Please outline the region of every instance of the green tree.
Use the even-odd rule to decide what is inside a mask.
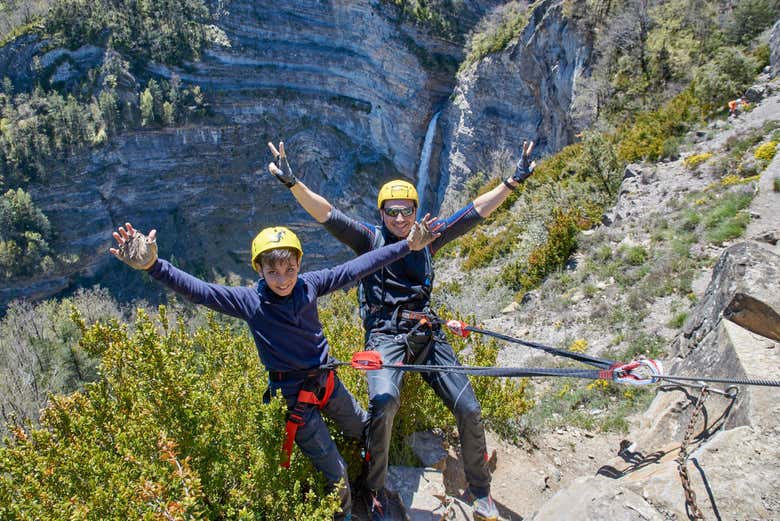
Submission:
[[[56,0],[45,20],[46,30],[73,48],[89,43],[107,41],[110,46],[129,56],[138,64],[151,60],[165,63],[178,63],[190,59],[198,59],[205,40],[205,23],[209,18],[208,8],[202,0],[159,0],[155,1],[117,0]]]
[[[727,35],[732,43],[744,45],[749,43],[752,39],[776,21],[780,12],[780,3],[776,0],[740,0],[734,7],[731,21],[727,26]]]
[[[695,75],[694,91],[697,97],[711,109],[735,97],[739,97],[751,83],[757,71],[756,62],[736,47],[724,47],[719,50],[714,59],[698,69]]]
[[[148,87],[140,94],[140,99],[141,123],[143,126],[147,126],[154,122],[155,117],[154,110],[154,102],[152,93]]]
[[[0,272],[6,278],[35,275],[40,271],[46,271],[53,267],[53,261],[49,255],[50,251],[48,241],[51,237],[51,227],[48,219],[35,205],[29,195],[20,188],[15,190],[8,190],[0,199]]]
[[[163,116],[163,106],[165,99],[165,97],[162,86],[155,79],[150,79],[147,86],[152,98],[153,108],[154,120],[158,122],[162,120]]]
[[[106,320],[110,317],[120,318],[120,308],[104,289],[80,290],[73,296],[60,301],[51,300],[36,304],[20,301],[11,303],[0,323],[0,394],[3,398],[0,410],[3,420],[10,424],[14,421],[37,423],[40,411],[46,406],[52,393],[70,393],[83,387],[83,383],[97,379],[97,359],[88,355],[78,344],[80,332],[70,316],[72,309],[77,308],[87,322],[93,323],[98,319]],[[0,435],[6,435],[5,425],[0,425]]]

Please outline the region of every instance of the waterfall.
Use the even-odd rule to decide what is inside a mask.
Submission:
[[[418,193],[419,201],[419,207],[418,215],[422,216],[427,209],[425,206],[425,196],[429,182],[429,170],[430,158],[433,146],[433,142],[436,134],[437,124],[440,112],[437,112],[430,121],[427,129],[420,159],[417,177],[417,185],[416,189]]]

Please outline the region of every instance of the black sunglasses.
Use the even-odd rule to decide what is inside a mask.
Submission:
[[[383,211],[390,217],[395,217],[399,215],[399,214],[405,217],[411,216],[415,212],[415,207],[412,206],[408,207],[396,207],[384,208]]]

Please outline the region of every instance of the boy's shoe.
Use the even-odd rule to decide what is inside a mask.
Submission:
[[[390,507],[386,490],[384,489],[379,491],[365,490],[366,513],[370,521],[384,521],[385,519],[389,519],[389,509]]]
[[[478,498],[473,502],[473,517],[474,521],[497,521],[499,514],[498,510],[491,496],[487,496]]]

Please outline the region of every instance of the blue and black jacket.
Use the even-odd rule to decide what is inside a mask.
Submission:
[[[256,344],[261,361],[269,371],[287,372],[307,370],[317,368],[328,360],[329,346],[319,319],[317,308],[318,297],[349,285],[408,254],[410,250],[406,241],[400,241],[332,268],[300,274],[291,295],[282,298],[270,290],[264,280],[260,279],[254,287],[227,286],[205,282],[175,267],[167,261],[159,259],[149,271],[152,277],[193,303],[200,304],[214,310],[246,321]]]
[[[467,232],[482,220],[472,202],[445,220],[441,236],[421,251],[415,251],[371,274],[361,280],[359,290],[361,312],[367,337],[373,332],[397,333],[412,325],[399,322],[397,312],[401,309],[417,311],[428,310],[434,277],[432,258],[444,245]],[[331,234],[359,255],[400,241],[384,226],[375,226],[352,219],[334,207],[324,226]]]

